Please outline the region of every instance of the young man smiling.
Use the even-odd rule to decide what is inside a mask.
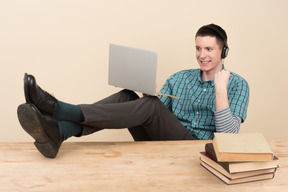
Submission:
[[[224,45],[215,37],[207,36],[203,37],[199,35],[196,39],[196,57],[202,71],[202,81],[211,81],[214,77],[214,82],[216,94],[216,111],[229,106],[227,91],[228,81],[229,83],[230,71],[222,70],[222,66],[223,68],[221,54]]]
[[[60,101],[39,87],[34,76],[25,74],[24,81],[24,88],[26,103],[19,106],[17,112],[19,121],[24,130],[35,139],[35,146],[45,157],[52,158],[56,157],[62,142],[72,136],[81,136],[89,134],[105,129],[109,129],[128,128],[128,129],[135,141],[152,140],[180,140],[203,139],[212,139],[214,136],[213,132],[221,132],[238,133],[241,124],[246,118],[247,109],[249,97],[249,88],[247,82],[238,75],[225,70],[223,64],[223,60],[228,54],[227,36],[225,31],[220,27],[212,24],[201,27],[198,31],[195,38],[196,46],[196,57],[201,69],[193,69],[180,71],[171,76],[162,87],[161,92],[165,94],[174,95],[181,99],[175,99],[168,97],[160,97],[148,96],[140,98],[134,92],[127,90],[123,90],[102,100],[92,104],[73,105]]]
[[[197,139],[212,139],[214,136],[214,132],[220,132],[239,133],[240,125],[246,118],[247,110],[249,99],[249,87],[247,82],[240,76],[225,69],[223,63],[228,54],[229,48],[228,48],[226,32],[219,26],[214,24],[202,26],[196,33],[195,38],[196,58],[201,69],[196,69],[184,70],[176,73],[169,78],[162,88],[161,93],[170,94],[180,97],[179,100],[168,98],[160,98],[164,105],[169,109],[191,134],[197,137]]]

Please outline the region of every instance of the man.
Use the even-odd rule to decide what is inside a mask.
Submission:
[[[246,118],[247,109],[249,97],[249,88],[247,82],[237,74],[228,71],[224,69],[223,61],[228,53],[227,36],[225,31],[220,27],[213,24],[201,27],[198,31],[195,38],[196,46],[196,57],[201,69],[194,69],[181,71],[172,75],[161,89],[162,93],[173,95],[181,98],[179,99],[149,96],[139,98],[137,94],[128,90],[123,90],[119,92],[93,104],[72,105],[58,100],[42,89],[37,85],[36,80],[32,75],[25,74],[24,81],[24,88],[26,103],[18,106],[18,118],[23,129],[35,139],[35,146],[45,157],[52,158],[56,157],[62,142],[72,136],[80,136],[89,134],[104,129],[128,128],[128,129],[135,141],[152,140],[177,140],[210,139],[214,137],[214,132],[238,133],[241,124]]]

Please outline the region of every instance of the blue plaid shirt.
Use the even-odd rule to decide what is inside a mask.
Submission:
[[[214,83],[214,79],[204,82],[201,78],[202,71],[199,69],[191,69],[189,70],[184,70],[174,74],[168,79],[161,89],[161,93],[172,95],[174,95],[181,98],[179,99],[175,99],[168,97],[158,97],[168,109],[173,113],[192,135],[198,137],[196,138],[206,140],[213,139],[215,130],[215,121],[214,112],[216,109],[216,100]],[[228,87],[228,96],[230,108],[232,114],[240,117],[243,123],[246,118],[247,109],[249,100],[249,87],[247,82],[243,78],[236,74],[231,72]]]

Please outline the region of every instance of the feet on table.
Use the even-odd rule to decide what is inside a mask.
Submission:
[[[35,140],[34,144],[41,154],[49,158],[55,158],[63,141],[59,131],[58,122],[52,115],[57,104],[58,100],[53,96],[47,92],[41,89],[41,87],[37,85],[35,77],[33,75],[29,75],[25,72],[24,79],[24,91],[26,103],[19,105],[17,111],[18,119],[23,129]]]

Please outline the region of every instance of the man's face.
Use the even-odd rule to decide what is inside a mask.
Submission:
[[[216,73],[222,69],[222,65],[221,52],[222,51],[218,45],[216,37],[206,36],[198,36],[195,41],[196,43],[196,58],[202,71],[204,75],[208,75],[213,78]]]

